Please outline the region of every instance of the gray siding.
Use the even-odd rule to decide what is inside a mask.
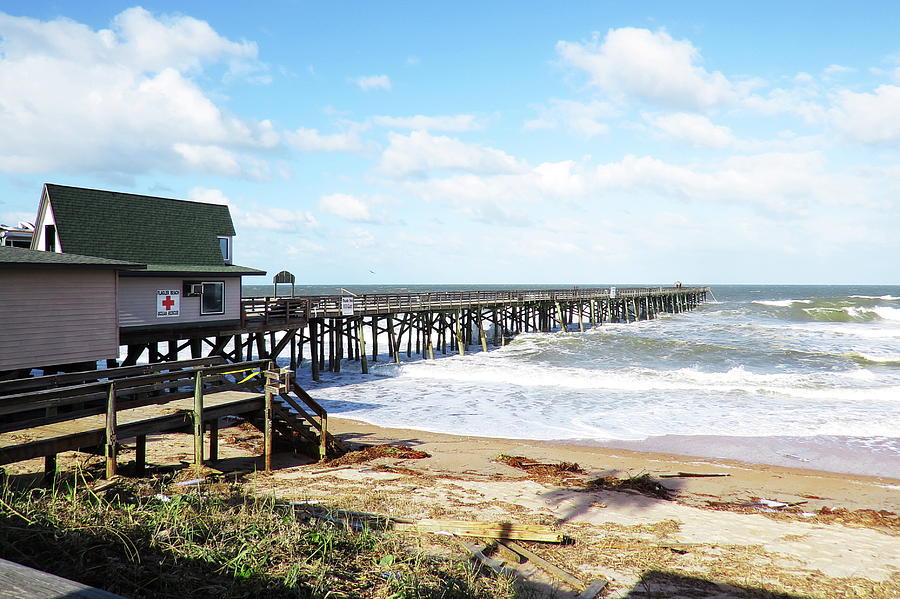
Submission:
[[[209,277],[199,278],[177,277],[136,277],[122,276],[119,281],[119,322],[121,327],[146,326],[164,326],[181,325],[189,323],[240,319],[241,277]],[[185,280],[206,281],[223,281],[225,285],[225,314],[200,316],[200,297],[180,297],[180,313],[178,317],[157,317],[156,308],[156,291],[163,289],[182,289]]]
[[[116,317],[116,272],[108,270],[0,269],[0,370],[6,370],[114,358],[118,355],[118,327]]]

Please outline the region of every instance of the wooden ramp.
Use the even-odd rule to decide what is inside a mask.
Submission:
[[[24,429],[0,434],[0,464],[25,460],[83,448],[102,446],[106,441],[106,414],[95,414],[56,422],[42,424]],[[194,398],[187,398],[118,410],[116,414],[118,439],[136,438],[142,435],[167,432],[191,432],[194,404]],[[264,394],[232,390],[204,394],[204,422],[224,416],[242,416],[261,411],[264,407]]]
[[[16,392],[0,396],[0,465],[40,457],[45,457],[45,468],[48,473],[55,471],[55,454],[74,450],[98,452],[107,456],[107,477],[116,474],[116,456],[121,439],[135,439],[137,471],[142,472],[145,464],[147,435],[168,432],[188,432],[194,435],[194,464],[201,465],[206,457],[218,460],[218,423],[225,416],[241,416],[264,432],[264,454],[267,470],[270,464],[274,437],[285,438],[294,450],[307,452],[322,458],[338,443],[327,431],[327,413],[301,388],[291,380],[291,371],[275,368],[274,362],[267,360],[227,363],[221,358],[206,358],[175,363],[164,363],[13,381],[4,390]],[[209,453],[205,456],[204,437],[206,429],[210,434]]]
[[[14,562],[0,559],[0,599],[124,599],[123,597],[38,570],[30,568]]]

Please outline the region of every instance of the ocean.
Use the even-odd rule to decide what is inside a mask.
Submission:
[[[604,324],[583,332],[523,333],[505,347],[481,353],[475,345],[466,356],[452,355],[390,363],[386,354],[370,365],[370,375],[360,375],[358,362],[346,362],[341,373],[322,373],[322,382],[312,382],[307,363],[298,374],[299,381],[331,414],[379,425],[467,435],[570,442],[844,472],[900,478],[900,286],[749,286],[713,286],[710,301],[694,311],[631,324]],[[433,289],[551,288],[555,286],[352,286],[355,293],[400,292]],[[338,293],[338,287],[297,287],[301,294]],[[245,295],[271,294],[271,286],[245,289]]]

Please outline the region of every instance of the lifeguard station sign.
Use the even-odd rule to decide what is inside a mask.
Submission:
[[[180,290],[176,289],[165,289],[163,290],[157,290],[156,312],[158,318],[163,317],[177,317],[180,313]]]

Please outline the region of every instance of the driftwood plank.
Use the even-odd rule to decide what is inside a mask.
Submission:
[[[580,580],[569,573],[548,561],[526,548],[514,542],[508,541],[498,543],[526,559],[546,572],[567,583],[575,590],[581,590],[585,588],[585,584]]]
[[[547,526],[537,525],[527,525],[499,522],[485,522],[434,520],[427,519],[414,522],[396,522],[393,526],[394,530],[427,533],[444,532],[462,536],[498,539],[526,540],[556,543],[562,543],[564,536]]]
[[[0,599],[56,599],[64,597],[68,599],[124,599],[120,596],[91,587],[16,563],[0,559]]]

